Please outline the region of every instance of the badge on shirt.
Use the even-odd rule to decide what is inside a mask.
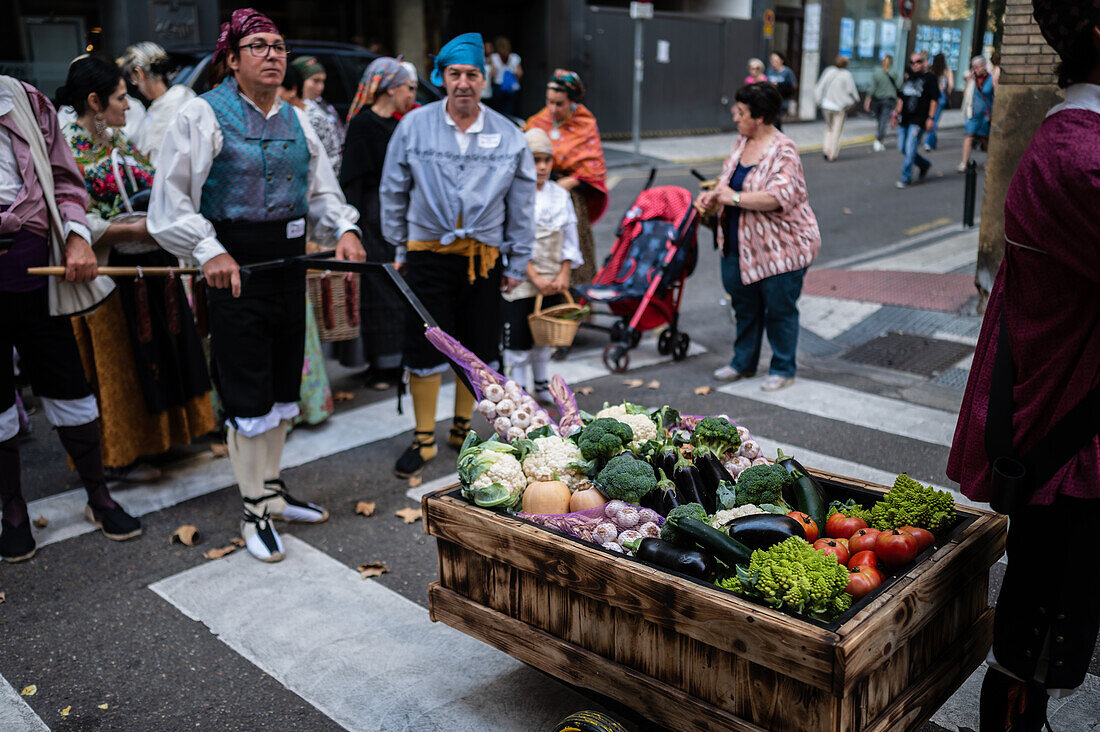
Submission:
[[[502,135],[499,133],[483,133],[478,135],[478,146],[481,148],[496,148],[500,143]]]
[[[288,222],[286,228],[286,236],[287,240],[301,238],[305,233],[305,218],[300,218]]]

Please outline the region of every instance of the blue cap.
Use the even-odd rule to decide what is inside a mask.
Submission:
[[[430,78],[431,82],[437,86],[443,86],[443,71],[447,66],[458,64],[476,66],[484,76],[486,72],[485,66],[484,45],[482,37],[479,33],[465,33],[456,37],[443,46],[434,58],[434,65]]]

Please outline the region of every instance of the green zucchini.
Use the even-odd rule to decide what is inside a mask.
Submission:
[[[691,538],[698,546],[707,551],[730,568],[740,564],[748,564],[751,558],[751,551],[745,545],[708,525],[694,518],[684,517],[677,521],[677,530]]]
[[[795,481],[794,491],[797,510],[809,515],[817,525],[819,536],[824,536],[824,531],[826,519],[826,504],[824,492],[815,478],[796,460],[784,454],[780,448],[775,462],[785,468]]]

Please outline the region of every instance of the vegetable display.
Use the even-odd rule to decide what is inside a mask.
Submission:
[[[738,477],[736,485],[736,497],[737,505],[753,504],[768,512],[787,514],[792,508],[783,500],[784,490],[793,485],[793,481],[789,473],[778,465],[760,465],[747,468]]]
[[[623,452],[633,439],[633,430],[624,423],[612,418],[599,418],[592,421],[581,430],[577,439],[577,444],[585,461],[593,461],[594,466],[601,468],[612,458]]]
[[[658,486],[652,467],[646,463],[628,455],[619,455],[610,459],[597,476],[596,483],[603,494],[613,499],[619,499],[637,505],[644,496]]]

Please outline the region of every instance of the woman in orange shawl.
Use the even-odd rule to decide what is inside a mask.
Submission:
[[[584,86],[576,72],[558,69],[547,85],[545,108],[527,120],[526,129],[541,128],[547,132],[553,147],[553,170],[558,184],[570,192],[577,210],[579,236],[585,263],[573,271],[573,283],[590,282],[595,273],[595,253],[591,227],[603,214],[608,204],[608,191],[606,185],[606,166],[596,119],[580,101],[584,94]]]

